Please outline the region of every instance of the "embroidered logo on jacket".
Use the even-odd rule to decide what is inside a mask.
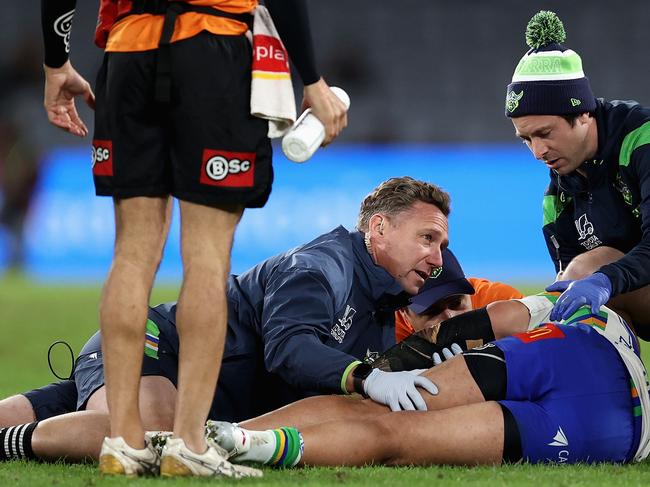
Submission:
[[[574,221],[578,235],[579,242],[587,251],[597,247],[603,243],[594,234],[594,226],[588,219],[586,213],[583,213],[578,219]]]
[[[333,326],[330,333],[333,338],[339,343],[341,343],[345,337],[346,333],[352,325],[352,320],[355,314],[356,314],[356,310],[349,305],[346,305],[346,308],[343,317],[338,319],[338,323]]]

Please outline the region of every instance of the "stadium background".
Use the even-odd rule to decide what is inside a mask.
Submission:
[[[351,2],[338,1],[309,3],[318,61],[329,83],[344,87],[351,96],[350,125],[338,141],[302,166],[288,162],[276,147],[276,185],[268,207],[247,212],[238,231],[233,255],[233,272],[239,272],[263,258],[296,245],[340,223],[351,229],[360,199],[384,178],[407,174],[437,183],[452,193],[451,244],[469,274],[516,282],[546,282],[554,275],[541,235],[541,199],[547,177],[546,171],[514,138],[511,123],[502,115],[505,87],[518,60],[526,49],[523,33],[528,18],[541,7],[557,11],[569,32],[566,44],[580,54],[597,97],[634,99],[650,104],[650,63],[646,62],[650,31],[647,27],[647,1],[625,1],[625,7],[604,0],[565,2],[469,1],[459,4],[445,1]],[[42,89],[39,13],[37,2],[1,2],[0,7],[0,40],[5,47],[0,54],[3,92],[2,117],[15,119],[28,143],[40,152],[40,177],[26,227],[27,275],[45,282],[101,282],[110,262],[113,231],[111,203],[107,198],[94,198],[91,180],[89,138],[81,140],[62,134],[47,124],[40,105]],[[72,39],[72,60],[79,71],[91,81],[101,60],[101,52],[91,44],[98,2],[78,2]],[[159,280],[167,283],[179,280],[178,218],[176,217]],[[17,65],[35,67],[31,81],[8,89]],[[7,259],[7,237],[0,229],[0,273]],[[82,107],[84,119],[91,125],[92,113]]]
[[[352,227],[360,199],[385,177],[408,174],[438,183],[452,192],[451,243],[468,273],[520,284],[525,292],[533,292],[554,276],[541,236],[541,198],[548,174],[514,138],[512,126],[503,116],[504,88],[525,48],[523,30],[531,14],[542,8],[557,11],[569,32],[567,44],[580,54],[597,96],[633,99],[650,105],[648,0],[492,1],[403,0],[399,2],[308,0],[319,63],[329,83],[344,87],[351,96],[350,125],[337,142],[303,165],[290,164],[277,149],[275,189],[267,208],[248,212],[239,228],[234,251],[233,271],[238,272],[260,259],[304,241],[339,223]],[[6,124],[18,127],[21,144],[40,154],[40,177],[27,223],[27,275],[2,278],[7,256],[7,233],[0,233],[0,398],[55,381],[47,366],[47,345],[63,337],[76,352],[97,327],[98,289],[109,265],[113,228],[110,200],[94,197],[90,172],[90,141],[69,137],[48,125],[41,105],[43,84],[39,5],[35,2],[0,1],[0,146]],[[265,471],[265,478],[246,485],[429,485],[531,485],[614,486],[647,485],[650,461],[634,466],[604,465],[563,468],[523,465],[477,468],[438,467],[397,469],[380,467]],[[0,464],[0,485],[96,485],[96,466],[12,462]],[[102,53],[91,45],[98,1],[78,1],[73,38],[73,63],[84,76],[93,80]],[[159,284],[152,295],[153,303],[175,299],[179,275],[178,238],[170,238]],[[53,365],[60,374],[68,373],[69,358],[61,347],[53,351]],[[102,479],[102,485],[152,485],[153,479]],[[205,485],[198,478],[174,483],[179,485]],[[10,166],[0,158],[0,181]],[[82,107],[83,119],[92,124],[92,114]],[[646,364],[650,358],[649,347],[643,347]],[[177,234],[177,217],[171,235]]]

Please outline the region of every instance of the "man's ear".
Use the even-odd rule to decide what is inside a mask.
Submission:
[[[370,235],[375,234],[383,235],[385,222],[385,216],[381,214],[374,214],[369,221],[369,231]]]

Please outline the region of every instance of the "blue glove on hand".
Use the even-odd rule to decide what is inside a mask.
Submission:
[[[416,386],[422,387],[432,395],[437,395],[438,389],[430,380],[423,376],[418,375],[414,375],[408,372],[385,372],[375,368],[364,381],[363,385],[364,391],[375,402],[389,406],[392,411],[409,410],[427,410],[426,404]]]
[[[463,350],[457,343],[452,343],[451,348],[443,348],[442,352],[443,356],[442,358],[438,352],[433,352],[432,359],[435,366],[439,365],[444,361],[454,357],[455,356],[462,354]]]
[[[561,291],[562,293],[556,302],[550,316],[550,321],[558,321],[567,319],[579,308],[584,305],[589,305],[593,314],[598,313],[600,306],[604,305],[610,298],[612,290],[611,282],[605,274],[597,272],[587,277],[579,280],[571,281],[559,281],[547,287],[546,292]]]

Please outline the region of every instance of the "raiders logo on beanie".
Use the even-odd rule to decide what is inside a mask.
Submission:
[[[554,12],[540,11],[532,17],[527,26],[525,37],[530,50],[521,58],[513,74],[512,81],[507,88],[505,115],[512,118],[528,115],[567,115],[594,111],[596,107],[596,100],[589,83],[583,72],[581,57],[574,51],[561,44],[567,39],[563,24]]]

